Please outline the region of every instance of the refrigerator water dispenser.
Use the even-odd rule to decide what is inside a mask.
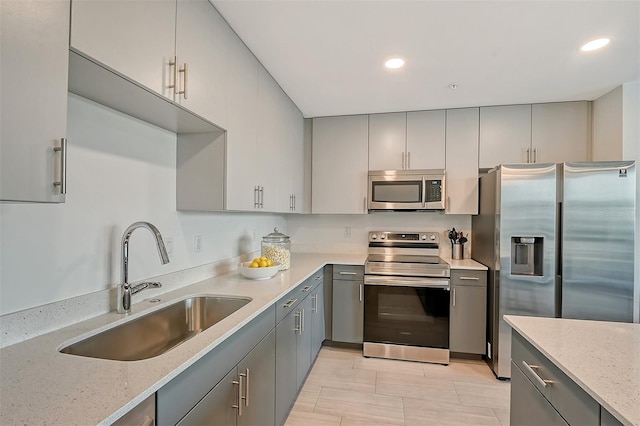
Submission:
[[[543,276],[542,268],[543,262],[543,237],[511,237],[511,275]]]

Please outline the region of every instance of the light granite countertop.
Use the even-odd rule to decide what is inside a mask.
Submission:
[[[131,313],[125,316],[110,312],[4,348],[0,350],[0,366],[1,400],[0,424],[63,424],[68,425],[109,424],[116,420],[182,372],[323,266],[329,264],[365,265],[366,254],[292,253],[291,269],[279,273],[271,280],[255,281],[246,279],[234,271],[201,281],[161,295],[159,303],[153,303],[146,299],[133,305]],[[252,301],[222,321],[164,354],[145,360],[125,362],[90,358],[59,353],[60,348],[123,322],[161,308],[175,301],[191,296],[207,294],[251,297]],[[471,259],[459,260],[443,259],[451,264],[451,269],[487,269]]]
[[[624,424],[640,426],[640,324],[551,318],[512,316],[507,314],[505,321],[581,387],[602,406]]]
[[[268,280],[254,281],[246,279],[235,271],[205,280],[162,295],[160,304],[145,300],[132,305],[132,313],[125,316],[112,312],[0,349],[0,370],[1,400],[0,425],[27,424],[76,425],[110,424],[148,397],[261,313],[289,291],[326,264],[363,264],[367,255],[329,254],[293,254],[291,260],[291,268]],[[206,294],[244,296],[252,297],[252,301],[214,326],[160,356],[138,361],[117,361],[96,359],[58,353],[59,349],[70,343],[165,306],[170,303],[190,296]]]

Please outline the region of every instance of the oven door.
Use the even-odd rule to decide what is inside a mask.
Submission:
[[[413,277],[407,277],[371,276],[365,275],[364,288],[364,341],[374,343],[448,349],[449,345],[449,324],[450,288],[448,279]]]

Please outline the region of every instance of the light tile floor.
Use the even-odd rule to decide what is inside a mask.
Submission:
[[[453,359],[449,366],[372,358],[364,358],[361,351],[356,350],[323,346],[284,426],[407,425],[509,425],[509,400],[510,384],[496,379],[484,361]]]

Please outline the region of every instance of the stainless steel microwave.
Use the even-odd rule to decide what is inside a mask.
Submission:
[[[400,170],[370,171],[368,181],[368,211],[418,211],[423,210],[432,211],[445,209],[445,171],[441,169],[434,170]]]

